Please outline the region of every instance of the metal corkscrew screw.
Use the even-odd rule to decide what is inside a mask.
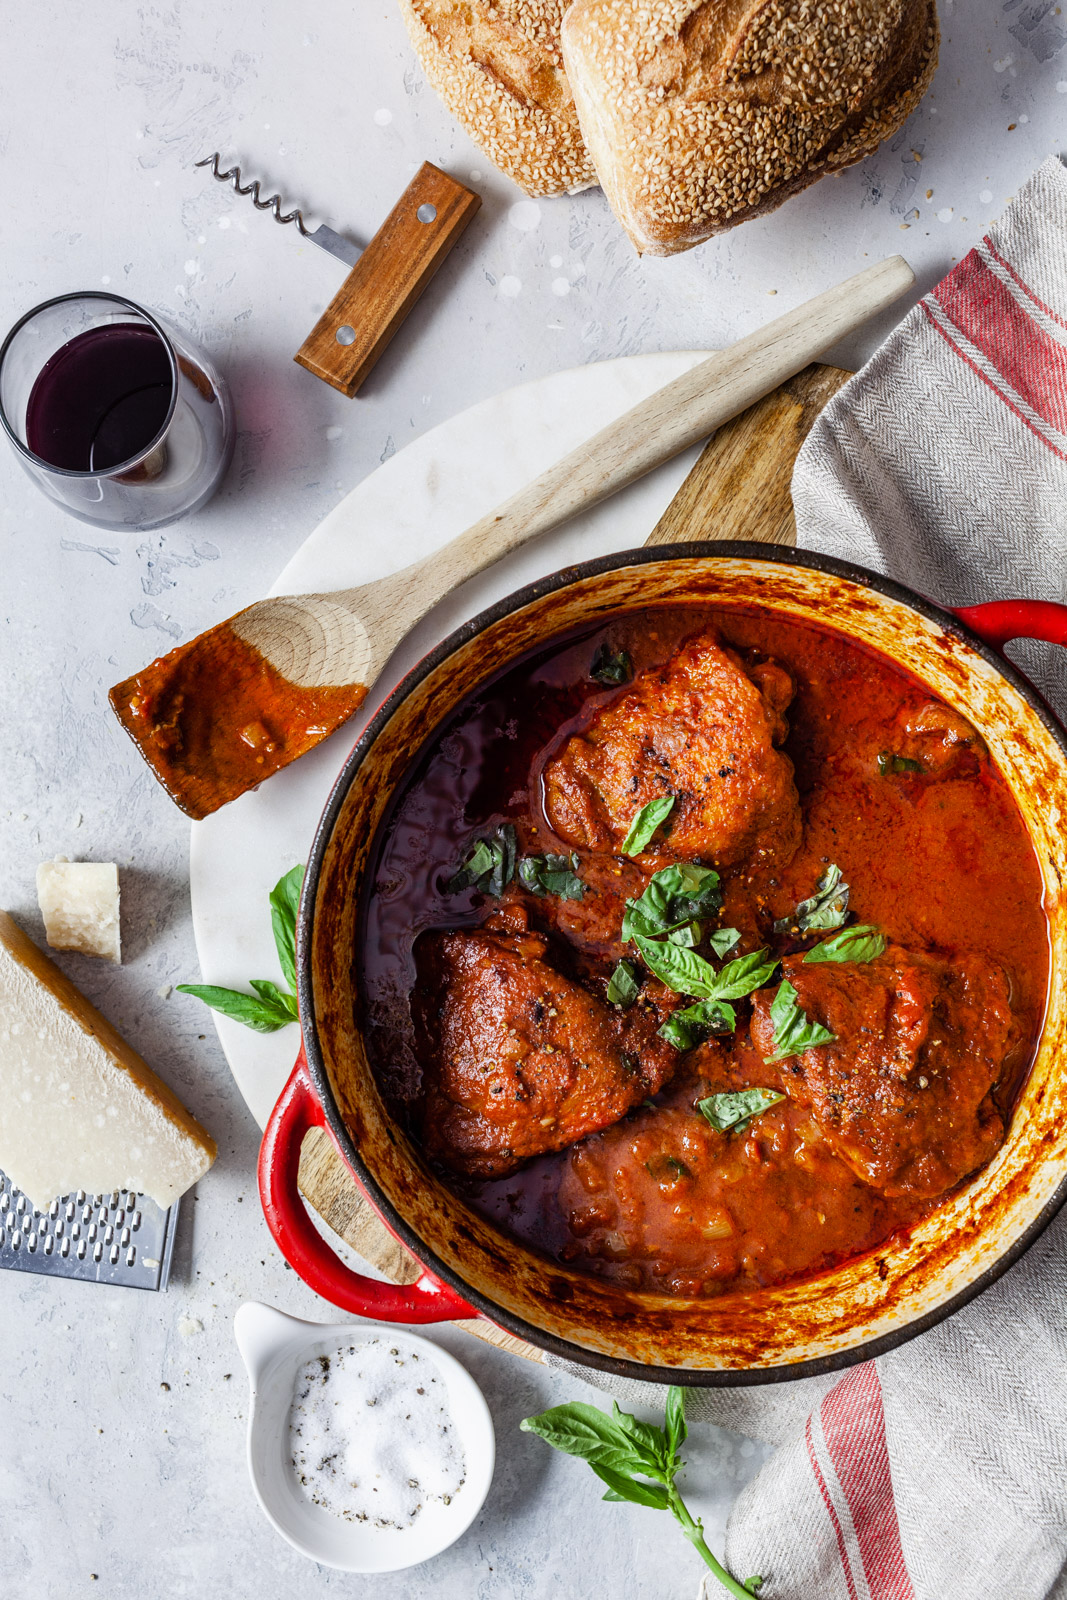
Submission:
[[[480,205],[479,196],[430,163],[425,161],[365,250],[324,223],[310,231],[298,207],[283,213],[280,194],[265,196],[259,179],[246,184],[238,164],[222,170],[218,150],[194,163],[197,168],[210,167],[212,176],[283,225],[295,222],[299,234],[344,263],[351,271],[297,354],[295,361],[351,398]]]
[[[271,211],[275,221],[282,224],[296,222],[299,232],[306,237],[312,237],[305,225],[300,209],[296,208],[283,215],[281,211],[281,200],[279,194],[273,194],[265,199],[261,198],[261,183],[256,179],[250,184],[243,184],[241,169],[236,164],[225,171],[220,171],[220,153],[216,151],[193,164],[197,167],[211,166],[213,178],[223,183],[229,182],[236,193],[242,196],[251,196],[252,202],[257,209]]]

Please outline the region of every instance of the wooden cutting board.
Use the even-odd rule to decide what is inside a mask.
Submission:
[[[813,364],[715,433],[645,543],[650,546],[718,539],[734,539],[789,546],[797,542],[790,487],[795,458],[817,415],[852,373],[836,368]],[[422,1270],[413,1256],[393,1238],[355,1184],[325,1131],[313,1130],[306,1136],[301,1155],[299,1180],[302,1193],[321,1217],[358,1255],[394,1283],[413,1283]],[[484,1341],[542,1363],[544,1352],[480,1319],[456,1323]]]

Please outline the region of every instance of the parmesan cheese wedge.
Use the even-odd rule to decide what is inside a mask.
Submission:
[[[38,901],[45,925],[46,940],[51,948],[75,951],[104,958],[117,963],[121,961],[120,932],[120,903],[118,873],[115,863],[72,862],[62,856],[38,866],[36,877]]]
[[[0,1168],[42,1213],[57,1196],[80,1190],[93,1195],[125,1190],[147,1194],[165,1209],[210,1168],[217,1152],[215,1143],[170,1090],[5,912],[0,911]]]

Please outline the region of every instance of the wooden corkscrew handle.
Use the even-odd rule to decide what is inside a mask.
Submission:
[[[354,395],[482,203],[481,197],[429,162],[425,161],[357,262],[294,358],[300,365],[350,398]]]

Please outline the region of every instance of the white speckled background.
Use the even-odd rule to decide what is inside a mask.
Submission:
[[[497,1481],[474,1529],[428,1569],[367,1580],[311,1567],[276,1538],[255,1507],[243,1467],[246,1390],[230,1328],[236,1303],[253,1295],[305,1316],[330,1317],[273,1252],[252,1184],[257,1131],[234,1087],[207,1019],[165,987],[195,976],[187,887],[188,827],[150,778],[104,705],[109,684],[257,595],[326,512],[379,461],[452,412],[524,378],[618,354],[720,345],[880,255],[902,249],[927,287],[968,247],[1030,169],[1063,144],[1067,101],[1067,23],[1052,0],[980,0],[943,6],[943,59],[932,93],[903,132],[869,162],[804,194],[781,212],[675,261],[637,261],[597,192],[531,206],[487,166],[426,88],[387,0],[320,0],[318,7],[188,0],[163,5],[87,0],[5,8],[0,120],[0,325],[52,293],[111,285],[181,324],[219,360],[234,389],[241,431],[233,470],[219,499],[195,520],[143,538],[93,532],[48,505],[8,456],[0,457],[0,901],[40,938],[33,886],[35,863],[51,854],[117,860],[123,872],[126,963],[115,972],[73,956],[61,964],[171,1082],[220,1140],[220,1162],[185,1207],[171,1289],[163,1297],[0,1273],[0,1582],[5,1600],[354,1595],[492,1600],[667,1600],[696,1591],[699,1562],[663,1517],[635,1508],[602,1505],[589,1472],[515,1431],[520,1416],[567,1396],[559,1379],[449,1331],[438,1335],[483,1383],[499,1432]],[[339,280],[341,268],[190,168],[215,146],[335,225],[367,238],[424,156],[480,187],[485,207],[357,402],[345,401],[290,362]],[[730,1501],[762,1456],[755,1445],[703,1429],[691,1450],[693,1495],[717,1543]],[[837,357],[861,360],[874,332]]]

